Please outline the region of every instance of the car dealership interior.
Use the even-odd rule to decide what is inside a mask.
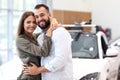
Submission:
[[[0,34],[0,66],[1,66],[5,64],[14,59],[14,55],[18,54],[17,53],[15,43],[16,36],[18,25],[19,20],[23,12],[28,11],[34,11],[34,8],[36,4],[45,4],[49,7],[52,18],[53,17],[57,19],[58,23],[62,24],[63,27],[66,27],[67,30],[78,30],[83,29],[81,30],[88,31],[93,29],[89,27],[95,27],[96,29],[96,34],[98,30],[104,32],[108,41],[108,43],[104,42],[108,45],[119,38],[120,36],[119,30],[120,30],[119,24],[120,25],[119,19],[120,17],[120,8],[119,10],[120,5],[120,1],[118,0],[0,0],[0,29],[1,27]],[[77,38],[78,36],[82,34],[76,33],[78,34],[72,34],[72,38],[78,39]],[[117,43],[112,44],[112,46],[117,45],[120,49],[120,41],[117,41]],[[106,80],[116,80],[118,79],[110,78],[106,78]],[[40,32],[41,30],[37,27],[38,28],[34,31],[36,32]],[[81,28],[71,28],[71,26],[78,27],[83,27]],[[93,79],[79,79],[80,80],[95,80]],[[73,47],[76,48],[72,51],[77,50],[78,47]],[[73,80],[79,80],[77,78]],[[113,56],[111,55],[113,57],[116,55],[114,54]],[[76,43],[75,43],[76,45],[78,44]],[[118,48],[116,49],[119,51],[118,49]],[[109,55],[108,55],[109,57],[111,56]],[[98,80],[98,79],[94,79],[96,80]],[[90,50],[92,49],[91,47]],[[119,67],[120,69],[120,64]],[[99,74],[98,72],[97,75]],[[103,79],[102,77],[101,80]]]

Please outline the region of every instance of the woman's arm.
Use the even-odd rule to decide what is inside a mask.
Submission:
[[[16,42],[16,46],[19,52],[25,53],[27,54],[31,54],[35,56],[47,56],[50,50],[52,44],[51,39],[50,37],[45,36],[43,41],[43,45],[41,46],[38,45],[29,41],[29,40],[23,37],[17,37]],[[19,53],[19,54],[20,54],[21,53]]]
[[[49,55],[49,54],[51,47],[52,43],[51,38],[53,30],[57,28],[57,24],[58,24],[56,20],[56,19],[53,18],[51,22],[50,28],[48,29],[46,35],[44,35],[43,44],[40,46],[35,44],[31,42],[29,41],[31,40],[25,39],[26,38],[19,36],[18,38],[17,36],[16,43],[17,49],[29,54],[31,54],[35,56],[44,56],[44,57]]]

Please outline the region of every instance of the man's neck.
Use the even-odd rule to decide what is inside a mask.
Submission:
[[[45,32],[50,28],[48,27],[44,29],[43,30],[42,28],[43,32]]]

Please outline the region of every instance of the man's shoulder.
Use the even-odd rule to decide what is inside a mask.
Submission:
[[[68,37],[69,35],[70,37],[70,34],[67,29],[66,29],[63,27],[58,27],[57,29],[53,31],[53,36],[63,36],[63,35]]]
[[[56,32],[61,32],[62,30],[62,32],[66,31],[69,32],[63,27],[59,27],[53,31],[55,32],[58,33]]]

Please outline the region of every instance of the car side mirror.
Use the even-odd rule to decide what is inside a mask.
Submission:
[[[114,57],[118,56],[119,52],[117,49],[113,48],[108,48],[106,53],[106,57]]]
[[[113,46],[116,46],[120,47],[120,43],[117,43]]]

